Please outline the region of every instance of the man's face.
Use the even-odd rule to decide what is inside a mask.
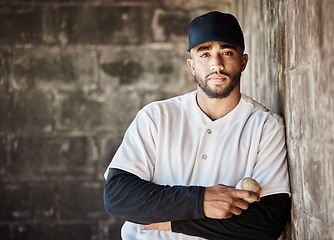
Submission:
[[[248,60],[248,56],[242,53],[242,47],[235,47],[223,43],[215,42],[206,42],[195,47],[190,51],[192,59],[188,59],[188,64],[192,71],[196,82],[201,89],[205,92],[208,97],[213,98],[226,98],[234,91],[240,91],[239,89],[241,73],[245,68]]]

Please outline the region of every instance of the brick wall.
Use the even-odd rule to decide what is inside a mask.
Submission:
[[[102,198],[104,181],[103,174],[105,169],[120,143],[127,127],[139,109],[149,102],[177,95],[194,89],[195,85],[186,65],[187,33],[188,24],[193,17],[212,9],[231,12],[235,9],[232,1],[206,1],[148,0],[128,1],[106,0],[97,1],[91,0],[0,0],[0,239],[9,240],[67,239],[72,240],[80,239],[109,240],[120,239],[119,229],[122,222],[107,215],[104,211]]]
[[[243,77],[243,83],[242,90],[262,102],[273,110],[282,114],[285,118],[292,196],[292,219],[286,234],[288,239],[313,240],[325,240],[334,239],[333,223],[334,219],[334,129],[333,125],[334,115],[334,41],[334,2],[330,0],[306,0],[302,1],[286,0],[277,1],[271,0],[256,0],[252,1],[242,0],[237,2],[235,9],[245,31],[246,50],[249,54],[249,65]]]

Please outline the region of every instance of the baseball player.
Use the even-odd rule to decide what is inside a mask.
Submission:
[[[236,18],[232,15],[214,11],[195,18],[189,26],[189,48],[190,58],[186,61],[197,83],[197,90],[189,93],[166,100],[151,103],[140,110],[128,129],[120,146],[105,173],[106,182],[104,193],[105,210],[110,214],[126,221],[121,230],[122,238],[126,240],[145,239],[149,240],[214,239],[277,239],[281,234],[290,215],[290,192],[286,156],[284,123],[281,117],[269,111],[260,104],[240,92],[240,77],[248,62],[248,55],[244,53],[244,39],[242,31]],[[243,177],[250,177],[258,181],[261,186],[260,194],[244,190],[239,190],[234,187]],[[252,205],[242,199],[249,198],[255,201]]]

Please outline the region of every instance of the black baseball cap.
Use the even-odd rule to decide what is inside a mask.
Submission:
[[[241,28],[237,20],[233,15],[216,11],[212,11],[198,17],[194,19],[191,23],[189,27],[188,34],[188,53],[194,47],[198,45],[203,43],[212,41],[225,43],[234,46],[240,46],[244,49],[245,48],[244,41],[243,33]]]

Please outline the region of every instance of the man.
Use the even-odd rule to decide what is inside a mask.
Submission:
[[[141,109],[125,134],[124,139],[108,168],[105,174],[106,181],[104,197],[106,211],[110,214],[127,221],[122,228],[122,238],[126,240],[139,239],[159,240],[166,239],[278,239],[289,217],[290,209],[290,194],[286,158],[284,127],[282,119],[248,97],[240,93],[240,77],[247,64],[248,57],[244,52],[244,42],[242,30],[234,16],[218,12],[210,12],[193,20],[189,28],[189,50],[191,57],[187,62],[194,76],[198,87],[196,91],[167,100],[152,103]],[[238,181],[245,177],[251,177],[257,180],[262,187],[260,197],[255,193],[234,188]],[[241,199],[246,197],[253,199],[255,203],[249,204]]]

